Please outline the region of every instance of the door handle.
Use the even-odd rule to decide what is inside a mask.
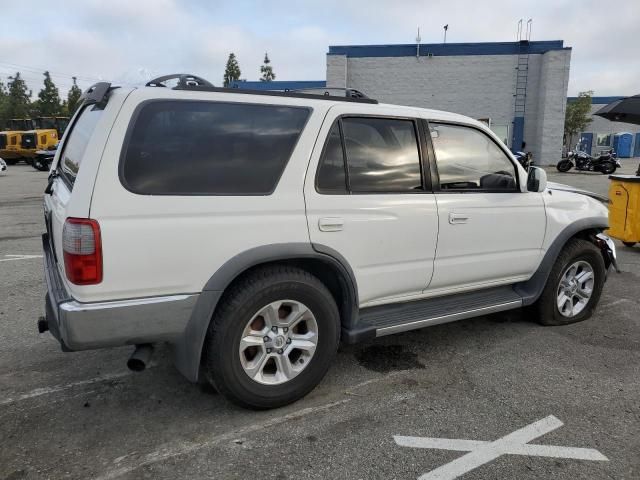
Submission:
[[[469,215],[464,213],[458,213],[450,212],[449,215],[449,223],[452,224],[462,224],[466,223],[469,219]]]
[[[342,231],[344,226],[344,219],[340,218],[332,217],[319,218],[318,224],[320,231],[327,232],[333,232]]]

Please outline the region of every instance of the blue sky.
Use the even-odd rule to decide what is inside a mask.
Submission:
[[[539,0],[535,1],[485,0],[406,0],[384,1],[372,0],[272,1],[107,0],[16,1],[1,0],[3,27],[0,32],[0,80],[20,69],[35,93],[42,85],[41,70],[48,69],[63,93],[70,86],[72,74],[78,76],[81,88],[101,79],[127,84],[140,84],[153,76],[176,72],[198,73],[219,86],[229,52],[236,52],[244,79],[257,80],[264,52],[268,51],[278,80],[316,80],[325,78],[325,56],[329,45],[398,43],[413,43],[419,25],[423,43],[442,41],[442,26],[449,23],[448,42],[515,41],[517,20],[533,18],[533,40],[565,40],[565,46],[573,46],[569,95],[591,88],[598,95],[628,95],[640,93],[640,61],[637,53],[640,4],[639,0],[619,0],[607,3],[593,0]]]

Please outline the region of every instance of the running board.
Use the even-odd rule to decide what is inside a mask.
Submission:
[[[347,343],[353,343],[375,337],[379,337],[421,328],[518,308],[522,306],[522,298],[509,286],[477,291],[415,301],[365,308],[360,311],[358,325],[354,329],[344,332]]]

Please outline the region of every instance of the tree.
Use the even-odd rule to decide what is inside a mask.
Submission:
[[[61,104],[58,88],[57,88],[52,80],[49,71],[44,71],[44,86],[38,94],[37,109],[39,114],[43,116],[54,116],[60,114]]]
[[[223,87],[229,87],[232,82],[240,79],[241,71],[235,55],[234,53],[230,53],[228,59],[225,70],[223,80]]]
[[[262,74],[260,81],[268,82],[275,80],[276,76],[273,71],[270,60],[267,53],[265,53],[264,64],[260,67],[260,71]]]
[[[6,103],[6,119],[17,118],[23,119],[30,117],[31,104],[30,99],[32,92],[28,90],[25,82],[21,77],[19,71],[12,77],[8,77],[10,81],[8,84],[8,95]]]
[[[580,92],[576,100],[569,103],[566,108],[564,131],[565,141],[569,149],[573,143],[573,136],[583,131],[592,120],[590,115],[591,107],[591,98],[593,94],[593,91],[586,91],[584,92]]]
[[[6,127],[8,118],[7,113],[8,93],[4,82],[0,81],[0,130]]]
[[[68,92],[66,103],[66,111],[69,116],[73,115],[79,106],[80,100],[82,93],[81,89],[77,85],[77,77],[72,77],[73,82],[72,86]]]

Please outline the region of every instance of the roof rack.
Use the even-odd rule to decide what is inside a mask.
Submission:
[[[80,99],[80,103],[84,105],[94,104],[103,106],[106,102],[107,97],[108,93],[114,89],[120,87],[112,87],[110,82],[98,82],[90,87],[81,95]]]
[[[301,98],[313,100],[325,100],[356,103],[378,104],[377,100],[366,97],[346,96],[334,96],[326,94],[317,94],[294,91],[282,91],[260,90],[243,89],[211,87],[196,85],[194,86],[177,86],[172,89],[177,90],[181,90],[237,94],[269,96],[292,98]],[[349,89],[341,89],[344,91]]]
[[[168,87],[163,83],[177,78],[178,80],[177,86],[173,87],[173,89],[181,89],[198,86],[213,87],[215,86],[213,84],[202,78],[192,74],[171,74],[163,76],[151,80],[145,84],[145,86],[152,87]]]

